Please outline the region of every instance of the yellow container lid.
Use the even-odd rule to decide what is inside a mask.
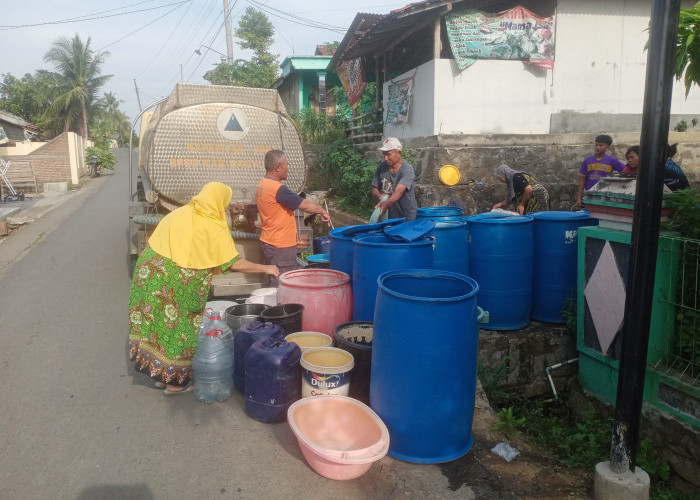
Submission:
[[[450,186],[456,185],[460,179],[460,173],[457,167],[453,165],[445,165],[440,168],[439,175],[440,181],[444,184]]]

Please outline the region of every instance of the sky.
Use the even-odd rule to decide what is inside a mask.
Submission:
[[[0,18],[0,75],[9,73],[18,78],[40,69],[53,70],[42,58],[57,39],[79,35],[84,42],[90,37],[90,47],[96,52],[109,51],[102,73],[113,75],[102,91],[111,92],[121,101],[120,108],[133,120],[140,112],[134,80],[138,88],[141,106],[145,108],[159,99],[170,94],[178,81],[208,85],[202,76],[220,62],[221,56],[216,51],[227,54],[224,22],[224,0],[40,0],[33,2],[19,2],[11,9],[3,9]],[[290,55],[313,55],[317,44],[341,40],[358,12],[384,14],[409,4],[412,0],[355,0],[351,3],[335,0],[230,0],[232,31],[235,27],[248,6],[264,11],[276,30],[271,53],[278,55],[279,64]],[[233,36],[233,58],[250,59],[251,53],[240,48]],[[194,53],[198,48],[202,55]]]

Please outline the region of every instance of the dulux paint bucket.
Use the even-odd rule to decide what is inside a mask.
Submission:
[[[354,357],[348,352],[339,348],[329,347],[318,347],[309,349],[303,352],[301,357],[302,377],[302,398],[311,396],[332,395],[348,396],[349,392],[351,370],[354,366]]]
[[[300,331],[285,336],[286,341],[295,343],[300,347],[302,352],[304,352],[312,348],[323,347],[328,347],[332,346],[333,340],[329,335],[320,332]]]

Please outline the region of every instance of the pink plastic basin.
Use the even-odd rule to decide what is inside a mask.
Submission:
[[[298,440],[302,453],[309,464],[316,472],[325,477],[338,480],[354,479],[366,473],[374,462],[385,456],[389,447],[389,434],[385,425],[375,412],[359,401],[348,397],[328,395],[298,400],[288,409],[288,422]]]

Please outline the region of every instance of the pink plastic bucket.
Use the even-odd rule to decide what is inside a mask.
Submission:
[[[352,312],[352,293],[350,285],[350,277],[344,272],[326,269],[300,269],[286,272],[280,275],[277,295],[278,303],[283,304],[295,303],[304,305],[304,311],[302,317],[302,330],[307,331],[321,332],[333,337],[335,327],[340,324],[351,320]]]

